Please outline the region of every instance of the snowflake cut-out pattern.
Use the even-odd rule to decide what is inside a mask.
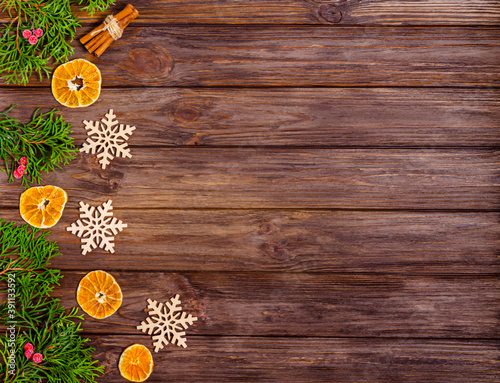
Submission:
[[[136,328],[151,335],[152,335],[154,350],[156,353],[170,343],[187,348],[184,330],[188,328],[188,326],[193,324],[198,318],[186,313],[182,311],[178,293],[175,297],[171,298],[171,302],[159,303],[155,300],[148,299],[149,316]]]
[[[81,238],[81,242],[82,254],[84,255],[96,248],[99,247],[114,254],[114,236],[128,226],[113,216],[112,208],[112,200],[109,200],[101,206],[95,207],[80,201],[80,219],[66,229]]]
[[[101,121],[84,121],[85,127],[88,137],[86,141],[82,144],[81,152],[96,154],[103,169],[110,164],[110,160],[116,157],[131,158],[130,150],[128,147],[127,141],[135,129],[135,126],[120,124],[115,120],[116,116],[111,108]]]

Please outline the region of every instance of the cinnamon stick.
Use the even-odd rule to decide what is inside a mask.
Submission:
[[[96,57],[100,57],[104,52],[112,43],[114,40],[108,31],[106,31],[101,35],[105,36],[102,43],[97,44],[98,48],[89,52],[94,54]],[[118,26],[123,30],[127,27],[129,23],[135,19],[139,13],[136,9],[129,15],[118,22]]]
[[[106,32],[101,33],[95,38],[85,45],[85,48],[91,53],[95,51],[100,45],[106,41],[108,36],[110,37],[109,32],[105,31]]]
[[[100,57],[104,52],[112,43],[115,39],[119,39],[121,35],[120,30],[123,31],[128,25],[132,21],[138,16],[139,12],[129,3],[121,12],[114,16],[108,15],[107,20],[89,33],[81,38],[80,41],[90,53],[92,53],[98,57]]]
[[[102,30],[104,27],[104,23],[102,23],[102,24],[92,30],[92,31],[81,38],[80,41],[84,45],[98,34],[98,31]],[[128,4],[123,10],[114,16],[117,20],[121,20],[129,15],[135,11],[136,11],[134,7],[130,4]]]

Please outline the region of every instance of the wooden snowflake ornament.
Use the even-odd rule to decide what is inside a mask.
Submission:
[[[69,227],[67,227],[67,231],[69,231],[81,238],[81,246],[83,255],[99,247],[114,254],[114,239],[113,234],[116,235],[128,226],[113,216],[112,208],[112,200],[108,200],[105,204],[96,208],[80,201],[80,219]]]
[[[85,127],[88,136],[87,141],[82,144],[81,152],[96,154],[103,169],[110,164],[110,160],[116,157],[131,158],[130,151],[127,142],[130,136],[137,127],[134,126],[119,124],[111,108],[101,121],[84,121]]]
[[[148,299],[149,316],[146,321],[142,321],[140,326],[136,328],[151,335],[152,335],[153,343],[155,347],[154,351],[157,352],[169,343],[176,344],[184,348],[187,348],[184,330],[188,328],[188,326],[193,324],[198,318],[186,313],[182,311],[178,293],[175,297],[171,298],[171,302],[159,303],[155,300]]]

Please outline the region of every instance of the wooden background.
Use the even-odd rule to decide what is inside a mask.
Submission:
[[[133,159],[117,159],[104,171],[92,156],[82,155],[63,170],[45,177],[45,182],[63,187],[71,196],[62,219],[52,231],[64,255],[53,262],[66,275],[57,293],[68,307],[76,305],[75,292],[80,278],[91,269],[103,269],[115,275],[124,292],[124,303],[116,314],[105,320],[85,320],[85,334],[91,337],[107,373],[99,382],[121,382],[116,364],[123,349],[135,341],[151,346],[150,338],[134,328],[146,315],[146,297],[165,301],[178,292],[186,310],[200,318],[187,332],[187,350],[171,345],[154,355],[155,369],[149,382],[489,382],[500,382],[500,26],[500,2],[491,0],[341,0],[337,1],[281,0],[136,0],[134,4],[142,14],[100,59],[93,58],[76,43],[76,55],[97,63],[103,74],[103,92],[95,105],[81,110],[63,109],[64,117],[73,124],[78,146],[85,138],[82,120],[98,120],[112,107],[121,121],[138,127],[129,141]],[[64,229],[77,219],[79,200],[95,205],[113,199],[116,215],[130,226],[117,236],[115,255],[98,250],[82,257],[78,239]],[[14,114],[26,122],[36,106],[61,109],[51,95],[48,79],[22,87],[0,84],[0,109],[19,102]],[[18,199],[23,189],[0,174],[0,217],[19,222]],[[81,35],[99,23],[104,14],[90,18],[82,13]],[[119,0],[113,9],[121,9],[127,3]]]

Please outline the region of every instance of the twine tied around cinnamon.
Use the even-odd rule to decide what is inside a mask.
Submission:
[[[130,3],[120,12],[113,16],[112,14],[108,15],[102,24],[80,39],[80,41],[90,53],[92,53],[99,58],[105,50],[110,46],[112,42],[117,40],[122,37],[123,30],[127,27],[129,23],[137,17],[139,13]]]
[[[122,37],[123,30],[119,27],[118,21],[112,14],[108,15],[104,21],[104,26],[96,31],[95,30],[90,33],[92,37],[92,35],[102,32],[107,30],[110,34],[110,35],[115,41]]]

